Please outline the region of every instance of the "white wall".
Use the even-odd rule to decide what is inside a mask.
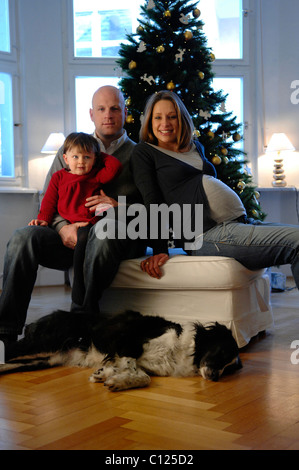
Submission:
[[[71,129],[65,129],[65,103],[69,102],[67,76],[68,65],[65,61],[64,41],[67,36],[63,22],[63,8],[66,4],[66,0],[16,0],[19,9],[18,20],[21,66],[20,70],[21,92],[22,99],[21,103],[25,163],[28,167],[28,186],[41,190],[50,163],[41,157],[40,151],[49,133],[53,131],[61,131],[66,134]],[[256,89],[256,101],[252,100],[253,121],[249,124],[255,127],[257,155],[251,156],[255,158],[263,154],[264,148],[273,132],[285,132],[299,152],[299,105],[291,104],[291,83],[295,80],[299,80],[299,30],[298,26],[299,10],[299,2],[294,0],[251,0],[251,20],[257,33],[251,39],[257,43],[252,59],[255,63],[251,73],[251,79]],[[0,275],[3,269],[3,260],[6,244],[13,230],[23,225],[32,218],[33,206],[32,197],[21,195],[8,197],[0,193],[0,215],[1,223],[0,246]],[[253,176],[260,186],[270,186],[272,177],[272,162],[268,163],[259,158],[257,164],[252,168],[259,167],[259,176],[256,171]],[[296,153],[287,175],[288,182],[299,187],[299,153]],[[259,22],[261,18],[262,32],[259,32]]]
[[[298,26],[299,8],[299,2],[292,0],[259,0],[261,4],[262,36],[260,51],[263,59],[261,69],[257,71],[262,92],[257,106],[264,110],[264,122],[260,121],[261,139],[258,166],[259,173],[258,180],[259,185],[263,187],[271,186],[273,166],[272,158],[264,156],[263,145],[267,145],[273,132],[284,132],[289,138],[297,151],[287,158],[285,166],[287,184],[299,187],[299,104],[291,103],[291,96],[294,91],[291,87],[292,82],[299,79],[299,30]],[[299,98],[299,90],[296,97]]]
[[[24,100],[23,119],[24,138],[28,157],[29,179],[28,183],[29,187],[41,189],[46,172],[48,168],[42,164],[40,151],[50,132],[64,132],[64,72],[62,38],[62,0],[28,0],[24,1],[19,0],[20,36],[20,51],[22,63],[21,67],[22,81],[22,95]]]

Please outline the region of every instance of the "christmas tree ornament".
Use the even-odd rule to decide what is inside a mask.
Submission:
[[[130,70],[132,70],[136,68],[137,67],[137,63],[133,60],[130,61],[128,66]]]
[[[222,160],[220,156],[216,155],[213,158],[212,156],[212,161],[213,165],[217,166],[221,164]]]
[[[131,114],[127,116],[126,119],[126,123],[131,124],[135,123],[134,122],[134,118]]]
[[[205,76],[204,72],[200,71],[199,73],[198,71],[198,75],[201,80],[203,80]]]
[[[163,14],[164,17],[166,18],[170,18],[171,16],[171,11],[170,10],[166,10]]]
[[[211,53],[210,56],[210,58],[212,62],[215,61],[216,58],[214,53]]]
[[[165,49],[163,45],[161,45],[157,47],[156,50],[158,53],[162,53],[165,52]]]
[[[178,51],[175,56],[175,61],[178,62],[182,62],[183,60],[183,56],[186,51],[186,49],[183,49],[179,48]]]
[[[201,12],[198,8],[195,8],[192,13],[194,18],[198,18],[200,16]]]
[[[255,209],[254,208],[251,212],[252,216],[256,219],[259,219],[259,212]]]
[[[260,193],[259,192],[255,190],[254,193],[255,196],[257,200],[258,199],[260,198]]]
[[[126,106],[129,107],[131,106],[132,102],[132,101],[131,97],[128,97],[125,102]]]
[[[186,25],[188,25],[189,21],[189,15],[185,15],[182,13],[181,13],[179,21],[183,24]]]
[[[208,120],[211,116],[210,112],[206,110],[202,110],[202,108],[199,112],[199,116],[205,118],[203,119]]]
[[[149,0],[147,6],[147,10],[149,10],[154,9],[156,5],[155,4],[153,0]]]
[[[207,135],[211,140],[214,139],[215,135],[214,132],[210,131],[208,131]]]
[[[222,147],[221,150],[222,155],[226,156],[228,154],[228,150],[226,148]]]
[[[201,136],[199,135],[201,135],[199,130],[198,129],[194,129],[193,134],[194,137],[197,138]]]
[[[188,30],[189,31],[185,31],[184,36],[186,41],[188,41],[192,39],[193,38],[193,34],[192,31]]]
[[[144,31],[144,27],[141,25],[139,25],[136,30],[137,34],[142,34]]]
[[[234,133],[233,136],[233,140],[236,142],[241,140],[241,135],[238,133]]]
[[[171,79],[171,81],[167,83],[166,88],[167,86],[167,89],[171,91],[175,89],[175,85],[173,81]]]
[[[150,85],[151,85],[155,84],[155,80],[153,76],[152,75],[148,77],[147,74],[145,74],[141,77],[140,78],[145,81]]]
[[[242,180],[240,180],[237,184],[237,188],[242,191],[245,189],[246,185],[246,183]]]
[[[229,158],[228,157],[224,157],[223,159],[223,163],[228,164],[229,162]]]
[[[145,42],[143,41],[141,41],[137,49],[138,54],[139,53],[143,53],[142,52],[146,51],[147,48]]]

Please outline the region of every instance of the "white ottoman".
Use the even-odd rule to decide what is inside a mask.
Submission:
[[[269,279],[264,270],[251,271],[247,269],[234,259],[223,257],[200,257],[172,254],[169,261],[162,268],[164,273],[163,277],[157,281],[140,270],[140,262],[142,258],[123,261],[115,278],[110,288],[105,291],[100,302],[101,311],[108,313],[117,313],[129,309],[135,310],[144,314],[155,315],[160,315],[170,320],[181,323],[193,321],[198,321],[204,324],[216,321],[225,325],[231,329],[239,347],[245,346],[251,338],[260,332],[273,326],[273,317],[270,302],[270,286]]]

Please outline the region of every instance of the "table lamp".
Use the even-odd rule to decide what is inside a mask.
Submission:
[[[63,144],[65,140],[65,137],[63,133],[51,133],[45,143],[42,149],[41,148],[41,153],[52,154],[56,154],[59,149]]]
[[[278,154],[274,158],[274,165],[272,186],[277,187],[285,187],[287,184],[285,180],[285,176],[283,166],[283,159],[280,152],[290,151],[294,151],[295,149],[290,141],[287,136],[283,133],[275,133],[272,135],[266,150],[266,153],[274,153]]]

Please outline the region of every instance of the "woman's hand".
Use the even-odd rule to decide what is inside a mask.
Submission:
[[[142,270],[147,273],[152,277],[158,279],[160,279],[162,275],[162,272],[160,268],[162,266],[166,263],[169,258],[168,254],[162,253],[150,257],[142,261],[140,265]]]

